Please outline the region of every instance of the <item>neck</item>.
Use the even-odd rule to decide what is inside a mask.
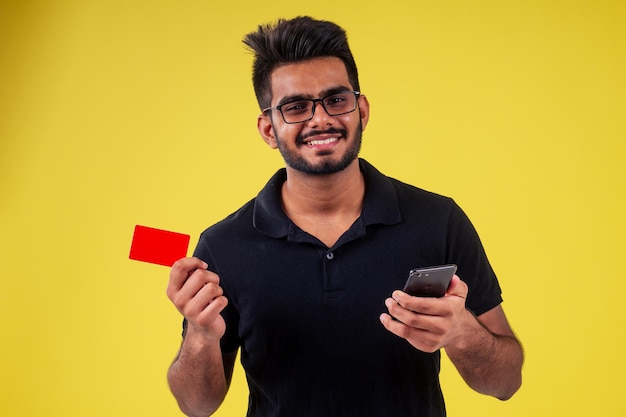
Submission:
[[[352,224],[360,216],[365,189],[364,181],[360,171],[358,159],[354,160],[347,168],[340,172],[334,174],[315,176],[304,174],[287,167],[287,181],[283,184],[282,195],[283,207],[288,217],[302,229],[315,236],[330,247]]]
[[[325,175],[314,175],[303,174],[287,167],[287,180],[283,186],[282,192],[283,204],[287,210],[292,210],[301,213],[318,214],[325,213],[331,215],[335,213],[357,208],[359,213],[364,193],[364,182],[359,167],[358,159],[341,172]]]

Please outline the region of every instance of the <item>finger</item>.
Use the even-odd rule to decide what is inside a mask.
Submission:
[[[167,297],[171,300],[178,310],[182,312],[188,302],[208,283],[218,283],[219,280],[215,274],[209,271],[200,269],[197,269],[192,271],[186,279],[182,282],[182,287],[179,287],[181,284],[177,283],[169,283],[167,291]]]
[[[392,317],[385,313],[382,313],[379,318],[384,327],[389,331],[399,337],[403,338],[413,346],[418,349],[425,352],[434,352],[439,349],[441,345],[438,338],[428,331],[412,327],[400,322],[393,320]]]
[[[467,297],[468,289],[467,285],[456,275],[454,275],[448,288],[446,295],[455,296],[460,297],[464,299]]]
[[[379,317],[379,319],[385,328],[389,331],[399,336],[400,336],[402,326],[404,326],[402,323],[394,319],[391,315],[386,313],[382,313]]]
[[[389,298],[385,302],[391,316],[398,320],[402,323],[409,327],[422,330],[430,331],[434,328],[438,327],[437,321],[441,318],[435,315],[424,314],[420,312],[416,312],[406,308],[401,305],[393,299]]]
[[[213,298],[209,304],[198,314],[197,318],[199,323],[205,323],[209,324],[213,322],[222,311],[226,307],[228,303],[228,299],[224,296],[218,296],[220,297]]]
[[[170,287],[175,291],[179,290],[193,271],[197,269],[205,269],[209,267],[206,262],[194,257],[184,258],[180,259],[174,263],[170,271],[170,278],[168,287]]]
[[[219,286],[219,279],[216,274],[208,270],[196,269],[191,274],[185,281],[181,289],[175,292],[172,298],[175,304],[180,305],[184,305],[192,299],[197,296],[198,293],[208,285],[215,286],[221,290]]]
[[[379,318],[384,327],[389,331],[399,337],[406,339],[410,339],[413,335],[413,333],[420,332],[419,329],[412,328],[400,321],[394,320],[392,316],[386,313],[382,313]]]
[[[192,318],[188,318],[189,328],[206,336],[213,338],[217,341],[223,336],[226,326],[224,319],[220,316],[221,311],[225,308],[229,301],[223,296],[219,296],[211,301],[205,308]]]
[[[401,305],[393,298],[389,298],[385,300],[385,306],[386,306],[390,316],[397,320],[402,322],[406,321],[411,312]]]
[[[223,289],[214,283],[209,283],[202,286],[188,301],[183,304],[183,313],[185,317],[192,318],[199,315],[211,304],[217,299],[223,296]]]
[[[412,312],[427,315],[438,315],[438,309],[439,299],[430,297],[420,297],[412,296],[400,290],[393,291],[392,297],[401,307]]]

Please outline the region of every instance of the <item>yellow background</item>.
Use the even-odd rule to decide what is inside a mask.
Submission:
[[[0,5],[0,383],[0,416],[180,416],[164,376],[180,342],[180,317],[165,297],[168,268],[127,260],[133,229],[136,223],[191,234],[193,246],[201,230],[238,208],[258,191],[283,160],[259,139],[255,124],[258,111],[250,82],[251,58],[239,40],[259,23],[302,14],[333,20],[347,29],[372,111],[361,154],[388,175],[455,198],[475,222],[503,286],[506,312],[526,348],[523,388],[506,403],[471,392],[445,359],[441,376],[450,416],[626,416],[623,398],[625,363],[624,275],[626,116],[626,10],[622,1],[369,1],[239,1],[1,0]],[[243,416],[247,401],[244,377],[238,369],[232,390],[218,416]]]

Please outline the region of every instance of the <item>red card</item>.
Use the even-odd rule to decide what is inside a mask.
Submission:
[[[189,235],[158,229],[137,225],[136,224],[131,245],[129,258],[135,260],[167,266],[172,266],[174,262],[181,258],[186,257],[190,239]]]

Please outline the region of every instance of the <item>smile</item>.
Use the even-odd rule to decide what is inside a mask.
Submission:
[[[325,145],[333,143],[337,141],[338,141],[339,138],[335,137],[331,138],[330,138],[319,140],[312,140],[307,142],[306,144],[310,146],[314,146]]]

